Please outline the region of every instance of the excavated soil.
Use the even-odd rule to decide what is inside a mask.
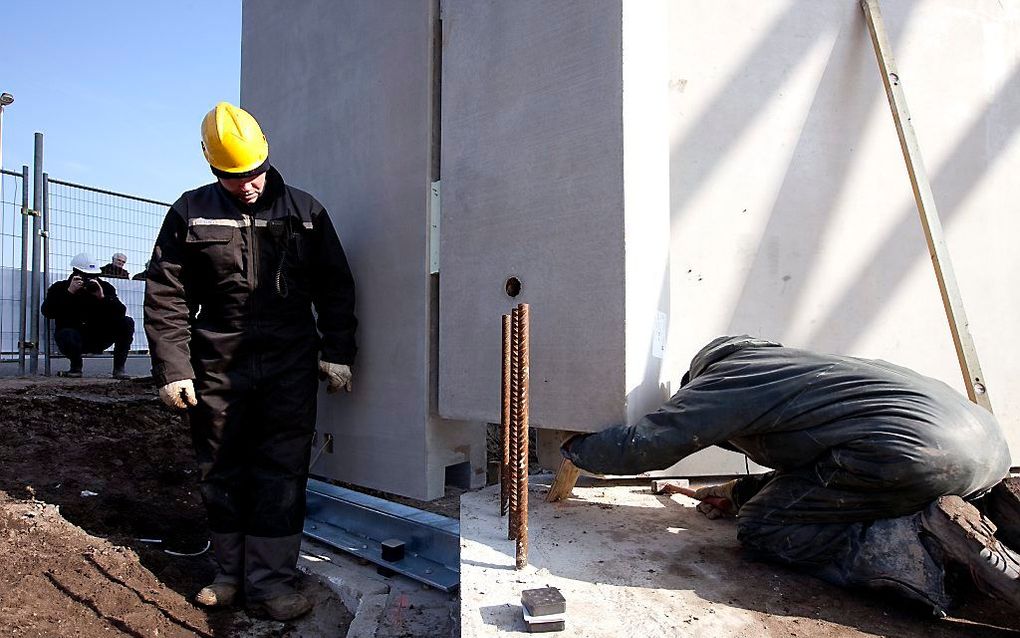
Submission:
[[[197,473],[188,431],[180,415],[162,406],[148,380],[126,381],[48,379],[43,381],[0,380],[0,636],[50,637],[151,636],[309,637],[344,636],[352,616],[332,593],[313,578],[304,578],[300,588],[318,604],[313,614],[291,624],[252,619],[238,609],[210,613],[189,603],[190,596],[213,576],[214,567],[207,547],[208,531],[197,487]]]

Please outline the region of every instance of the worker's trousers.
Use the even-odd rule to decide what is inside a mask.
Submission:
[[[83,368],[83,354],[99,354],[114,345],[114,358],[113,365],[114,369],[122,369],[126,363],[128,353],[133,340],[135,324],[131,317],[126,316],[101,330],[81,330],[70,328],[66,328],[56,331],[54,339],[60,352],[69,359],[69,366],[72,371],[79,371]]]
[[[221,570],[216,580],[244,586],[247,599],[254,602],[292,592],[305,512],[305,491],[316,412],[317,372],[314,355],[298,366],[276,367],[271,374],[253,374],[262,371],[262,362],[238,365],[236,359],[231,366],[232,371],[209,372],[196,365],[198,405],[189,411],[193,441],[199,466],[201,493],[206,506],[215,554]]]
[[[734,490],[734,499],[740,507],[738,517],[738,538],[741,544],[763,558],[795,566],[837,585],[891,590],[927,605],[938,611],[947,609],[952,601],[946,589],[944,568],[940,551],[928,543],[923,525],[924,512],[941,494],[933,492],[927,504],[917,507],[915,513],[891,517],[874,514],[884,508],[900,508],[894,488],[874,493],[859,492],[854,494],[822,485],[813,471],[787,473],[776,472],[740,479]],[[854,522],[820,522],[825,515],[853,518],[856,510],[861,520]],[[904,490],[908,499],[919,498],[917,485]]]

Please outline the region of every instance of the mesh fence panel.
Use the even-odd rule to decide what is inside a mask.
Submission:
[[[22,217],[21,212],[24,185],[22,174],[4,170],[0,176],[0,360],[17,359],[19,329],[20,278]]]
[[[110,263],[114,253],[122,253],[128,258],[125,267],[132,277],[145,270],[146,263],[150,257],[157,233],[170,204],[52,179],[48,179],[48,193],[50,282],[66,279],[70,274],[70,261],[77,254],[85,252],[100,264]],[[131,351],[147,353],[148,347],[143,328],[143,310],[144,280],[129,280],[103,277],[117,289],[118,295],[127,307],[128,315],[135,319],[135,336]]]

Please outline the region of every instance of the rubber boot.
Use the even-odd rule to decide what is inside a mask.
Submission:
[[[946,588],[943,555],[940,549],[931,547],[923,541],[921,514],[878,520],[865,527],[859,537],[846,573],[846,583],[882,591],[890,591],[931,607],[934,616],[943,618],[953,602]]]
[[[942,496],[921,513],[922,528],[943,552],[947,561],[955,562],[967,568],[977,589],[987,595],[1020,608],[1020,556],[1008,548],[995,538],[996,526],[972,505],[957,496]]]
[[[229,606],[233,604],[242,584],[244,569],[245,540],[243,535],[239,533],[211,533],[211,543],[218,566],[217,574],[212,583],[199,591],[195,598],[196,602],[206,607],[218,607]]]
[[[245,543],[246,598],[249,610],[257,615],[264,615],[279,621],[291,620],[311,611],[312,604],[304,595],[296,591],[296,583],[298,575],[297,562],[299,556],[302,534],[298,533],[290,536],[280,537],[264,537],[246,536]]]

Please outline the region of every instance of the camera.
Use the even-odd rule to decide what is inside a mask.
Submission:
[[[87,278],[84,282],[84,287],[86,291],[91,293],[96,291],[100,289],[100,284],[96,279],[92,278]]]

